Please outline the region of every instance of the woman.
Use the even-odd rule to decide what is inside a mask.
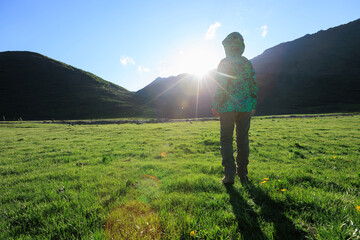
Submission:
[[[247,182],[247,169],[249,153],[249,143],[248,134],[250,126],[250,122],[251,116],[255,111],[257,95],[257,87],[255,77],[255,73],[251,63],[248,59],[242,56],[245,47],[242,35],[237,32],[233,32],[226,37],[222,43],[225,49],[226,57],[220,63],[217,70],[216,80],[218,85],[213,99],[212,108],[213,114],[216,116],[220,115],[220,140],[222,159],[222,164],[224,167],[225,177],[221,180],[225,184],[234,184],[234,180],[236,173],[242,183]],[[233,135],[234,125],[236,125],[236,136],[237,150],[236,165],[233,155]]]

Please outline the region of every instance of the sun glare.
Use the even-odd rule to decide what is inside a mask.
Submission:
[[[196,76],[196,78],[200,79],[204,78],[208,74],[210,70],[199,70],[193,73],[192,74]]]
[[[202,78],[207,75],[210,70],[215,69],[217,65],[219,60],[217,56],[210,50],[212,49],[207,49],[204,47],[197,47],[199,48],[195,48],[188,51],[183,51],[180,53],[180,57],[179,62],[183,68],[183,72],[187,72],[188,73],[193,74],[199,78]]]

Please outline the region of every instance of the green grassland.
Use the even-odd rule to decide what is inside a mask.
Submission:
[[[226,187],[219,183],[223,175],[219,147],[219,121],[136,124],[78,125],[48,124],[25,122],[0,123],[0,239],[193,239],[360,239],[360,149],[360,115],[339,117],[267,119],[263,117],[254,117],[251,124],[249,177],[251,182],[242,186],[237,179],[233,187]]]

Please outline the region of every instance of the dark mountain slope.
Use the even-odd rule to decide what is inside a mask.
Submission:
[[[262,54],[251,60],[256,71],[259,90],[259,98],[257,108],[257,114],[261,115],[272,114],[314,113],[360,111],[360,19],[347,24],[306,36],[290,42],[280,44],[267,50]],[[198,82],[190,75],[182,75],[165,79],[159,78],[141,90],[137,94],[151,99],[159,116],[180,118],[189,117],[195,117],[197,112],[200,117],[210,116],[211,98],[215,88],[214,75],[203,80],[198,89]],[[170,86],[174,86],[170,90],[158,97],[157,96]],[[196,104],[198,100],[198,111],[196,111]],[[187,104],[185,112],[183,103]],[[196,93],[199,88],[199,94]]]
[[[320,31],[316,34],[308,35],[290,42],[280,44],[272,48],[267,50],[261,55],[251,60],[256,71],[259,89],[259,100],[257,111],[262,114],[305,113],[348,111],[360,111],[360,19],[347,24],[332,28],[325,31]]]
[[[21,118],[25,120],[46,119],[74,119],[97,118],[124,117],[135,116],[141,115],[143,110],[137,96],[125,89],[102,79],[92,74],[38,54],[30,52],[0,52],[0,117],[5,116],[6,119],[11,120]]]

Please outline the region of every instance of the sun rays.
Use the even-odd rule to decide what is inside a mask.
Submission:
[[[153,106],[156,113],[159,114],[164,110],[172,112],[166,118],[186,118],[191,116],[191,118],[198,118],[204,115],[204,111],[212,109],[210,104],[209,106],[209,101],[213,96],[216,88],[220,88],[227,94],[227,90],[220,84],[219,84],[216,78],[220,75],[230,78],[235,78],[235,77],[220,73],[214,70],[208,72],[204,77],[200,77],[190,74],[184,74],[177,77],[173,77],[166,79],[160,79],[153,87],[153,89],[149,90],[149,96],[147,104]],[[151,95],[151,92],[154,92],[154,88],[160,94]]]

